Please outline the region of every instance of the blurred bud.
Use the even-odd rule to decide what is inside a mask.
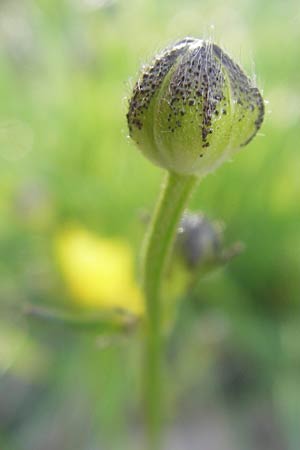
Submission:
[[[193,268],[200,264],[203,264],[205,261],[210,260],[218,259],[221,251],[221,230],[219,226],[210,222],[201,214],[185,214],[182,219],[178,230],[177,243],[177,247],[188,267]]]
[[[199,39],[186,38],[161,52],[149,66],[144,67],[131,97],[127,117],[130,135],[147,158],[162,168],[184,175],[204,175],[214,170],[224,162],[232,157],[237,150],[248,143],[256,134],[262,123],[264,114],[264,103],[259,91],[236,63],[216,45]]]
[[[181,262],[188,270],[192,271],[201,269],[205,271],[210,270],[225,263],[234,256],[241,252],[243,247],[241,243],[236,243],[229,248],[225,249],[223,243],[223,228],[220,223],[210,221],[202,214],[190,213],[186,213],[181,220],[177,236],[175,247],[175,252]]]
[[[178,230],[168,274],[165,284],[165,297],[172,303],[173,299],[180,296],[192,286],[204,275],[212,271],[225,264],[243,250],[243,246],[239,241],[227,248],[224,247],[223,228],[220,223],[210,221],[202,214],[198,213],[186,213],[181,220]]]
[[[218,222],[209,221],[202,213],[185,213],[180,222],[169,268],[163,287],[164,293],[164,316],[167,326],[173,321],[177,311],[177,302],[173,299],[178,299],[196,284],[201,277],[210,272],[225,264],[243,250],[243,245],[239,242],[235,243],[229,247],[225,249],[223,234],[224,227]]]

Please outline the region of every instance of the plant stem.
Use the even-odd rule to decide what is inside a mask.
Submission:
[[[163,393],[162,384],[162,361],[163,349],[161,312],[162,308],[161,289],[162,282],[167,266],[178,224],[190,194],[197,181],[195,176],[183,176],[172,173],[168,173],[159,198],[148,233],[145,240],[143,267],[143,287],[146,300],[147,312],[145,377],[146,420],[149,450],[160,450],[160,433],[163,403],[162,398]]]

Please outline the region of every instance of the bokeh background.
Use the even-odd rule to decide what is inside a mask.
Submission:
[[[229,164],[204,180],[192,200],[191,209],[203,211],[208,217],[226,224],[224,235],[227,243],[242,241],[246,250],[225,267],[205,277],[183,300],[180,318],[167,348],[166,387],[166,448],[174,450],[298,450],[300,445],[300,273],[300,158],[299,154],[300,122],[300,6],[298,0],[229,0],[225,2],[208,0],[0,0],[0,450],[121,450],[141,448],[142,422],[141,381],[142,344],[140,335],[119,336],[90,334],[55,322],[34,319],[23,312],[28,305],[74,312],[80,317],[88,311],[100,311],[110,305],[140,312],[142,299],[137,284],[137,261],[147,215],[155,203],[163,173],[143,158],[128,139],[125,116],[128,96],[141,64],[166,45],[187,35],[213,39],[240,62],[262,90],[267,101],[265,122],[259,136]]]

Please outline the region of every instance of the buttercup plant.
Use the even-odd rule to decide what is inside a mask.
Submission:
[[[188,37],[167,48],[155,57],[151,64],[143,67],[130,99],[127,117],[130,137],[134,140],[141,152],[155,164],[168,172],[145,241],[142,264],[143,268],[142,282],[147,308],[146,385],[146,404],[149,441],[149,450],[159,449],[159,441],[161,417],[162,337],[161,323],[162,297],[162,284],[179,222],[190,195],[200,178],[213,171],[251,141],[261,126],[264,115],[264,102],[258,89],[242,70],[219,46],[208,41]]]

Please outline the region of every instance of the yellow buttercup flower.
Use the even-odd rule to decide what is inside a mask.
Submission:
[[[141,292],[138,287],[134,278],[134,266],[133,255],[129,245],[124,240],[104,238],[78,226],[68,226],[55,237],[55,251],[58,262],[70,293],[76,302],[81,306],[93,309],[100,309],[121,308],[137,314],[142,314],[144,310],[144,305]]]

